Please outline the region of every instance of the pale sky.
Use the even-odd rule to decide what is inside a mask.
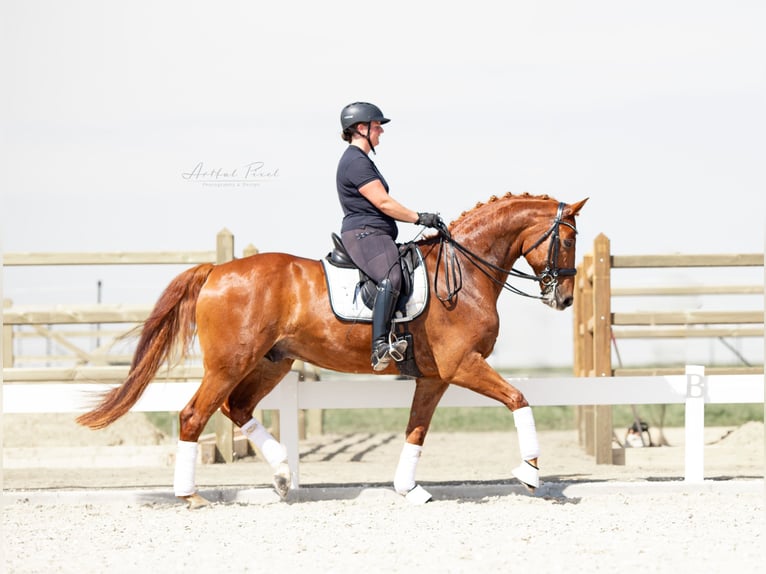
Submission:
[[[600,232],[609,236],[614,254],[763,252],[765,215],[766,49],[763,2],[387,2],[143,2],[107,3],[81,0],[68,2],[4,2],[0,10],[2,74],[2,240],[4,252],[68,251],[212,250],[217,232],[225,226],[235,234],[238,252],[250,242],[263,251],[284,251],[318,259],[326,254],[341,217],[334,185],[335,166],[343,150],[338,119],[341,107],[354,100],[373,101],[391,118],[375,158],[397,200],[418,211],[439,211],[448,221],[494,194],[530,192],[572,202],[591,197],[579,220],[578,260]],[[104,280],[104,302],[152,303],[178,268],[128,273],[125,269],[5,269],[3,291],[17,303],[94,302],[96,279]],[[567,364],[571,359],[571,312],[557,313],[535,302],[503,294],[500,302],[503,324],[496,352],[499,364]],[[202,162],[203,170],[244,173],[248,166],[270,176],[242,186],[207,185],[188,175]],[[415,237],[416,228],[401,224],[400,241]]]

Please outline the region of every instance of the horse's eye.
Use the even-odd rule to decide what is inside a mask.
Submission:
[[[573,247],[575,243],[573,239],[569,238],[568,239],[564,239],[562,242],[564,246],[564,247],[568,249]]]

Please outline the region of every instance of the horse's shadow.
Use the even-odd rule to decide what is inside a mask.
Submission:
[[[433,496],[431,502],[449,501],[470,504],[485,504],[502,497],[515,497],[532,498],[559,504],[578,504],[582,498],[568,496],[565,491],[569,483],[544,483],[533,493],[525,486],[512,479],[507,481],[485,481],[423,482],[419,484]],[[403,498],[394,491],[390,483],[369,482],[367,483],[343,484],[334,483],[314,484],[291,491],[285,501],[289,504],[322,501],[337,501],[362,499],[366,498],[375,499],[387,498],[393,501],[399,499],[406,504]]]
[[[395,493],[390,483],[373,482],[347,484],[331,483],[320,483],[291,490],[283,501],[273,489],[265,487],[247,488],[225,487],[221,488],[201,489],[198,493],[214,506],[227,505],[257,505],[281,503],[290,505],[313,502],[338,501],[365,499],[376,500],[387,499],[393,501],[400,500],[402,504],[407,504],[403,497]],[[484,504],[506,497],[534,498],[544,502],[559,504],[579,504],[581,497],[568,496],[564,490],[572,483],[544,483],[533,493],[514,480],[498,481],[424,482],[420,483],[433,497],[431,502],[455,502],[469,504]],[[142,505],[161,507],[183,503],[169,492],[161,491],[139,493],[135,502]]]
[[[446,481],[438,482],[424,481],[420,483],[432,496],[432,502],[455,502],[469,504],[484,504],[494,502],[498,499],[515,497],[538,500],[542,503],[557,504],[578,504],[583,500],[599,494],[608,494],[614,492],[625,492],[626,483],[605,479],[596,479],[579,475],[559,476],[544,477],[540,486],[533,493],[514,479],[483,481]],[[316,483],[291,490],[283,501],[272,488],[264,486],[250,488],[234,487],[200,489],[200,494],[214,506],[231,505],[297,504],[314,502],[355,500],[359,499],[400,501],[407,504],[403,498],[394,491],[390,482]],[[162,506],[182,504],[171,492],[159,491],[139,493],[133,500],[137,503],[150,506]],[[646,484],[666,483],[672,487],[684,484],[678,478],[658,477],[646,477],[633,485],[644,488]],[[744,478],[739,477],[722,476],[708,479],[722,482]]]

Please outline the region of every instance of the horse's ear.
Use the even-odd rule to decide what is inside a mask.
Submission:
[[[585,198],[579,202],[572,204],[566,207],[564,215],[569,216],[574,216],[578,215],[581,209],[588,200],[590,198]]]

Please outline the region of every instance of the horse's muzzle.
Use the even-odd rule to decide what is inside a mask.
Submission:
[[[557,310],[564,310],[572,305],[574,299],[572,294],[566,295],[562,294],[560,289],[558,283],[550,283],[542,293],[542,301],[548,306]]]

